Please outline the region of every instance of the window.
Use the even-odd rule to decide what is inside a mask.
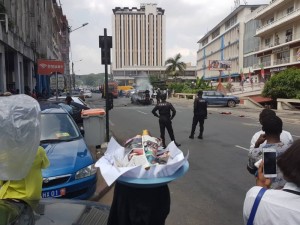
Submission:
[[[212,39],[216,38],[220,33],[220,28],[219,28],[213,32],[212,35]]]
[[[292,6],[288,8],[287,9],[287,14],[289,14],[293,12],[294,11],[294,7]]]
[[[270,47],[270,38],[265,38],[265,45],[266,47]]]
[[[286,30],[286,42],[292,41],[293,31],[293,29],[290,29]]]
[[[202,42],[202,46],[206,45],[208,42],[208,38],[205,38]]]
[[[274,17],[271,18],[267,20],[267,24],[269,24],[273,22],[274,22]]]

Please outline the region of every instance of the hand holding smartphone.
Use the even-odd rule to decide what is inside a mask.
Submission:
[[[277,177],[277,153],[275,149],[271,148],[263,148],[263,162],[264,160],[263,170],[264,176],[267,178],[272,178]]]

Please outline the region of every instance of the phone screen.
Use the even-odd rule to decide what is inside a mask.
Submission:
[[[264,174],[276,174],[276,152],[264,152]]]

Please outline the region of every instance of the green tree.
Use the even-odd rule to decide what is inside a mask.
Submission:
[[[300,70],[296,68],[289,68],[271,77],[272,78],[268,81],[267,81],[264,87],[262,94],[263,96],[273,98],[271,99],[275,100],[278,98],[287,98],[289,99],[296,98],[300,99]]]
[[[178,53],[174,58],[170,58],[165,61],[165,66],[167,66],[166,70],[166,74],[173,76],[175,79],[176,81],[177,76],[181,74],[185,71],[186,67],[186,64],[184,62],[180,61],[181,57],[182,57],[180,53]]]

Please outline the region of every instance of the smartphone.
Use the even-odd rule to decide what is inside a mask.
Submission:
[[[267,178],[272,178],[277,177],[277,153],[275,149],[271,148],[263,148],[263,159],[264,163],[263,168],[264,176]]]

